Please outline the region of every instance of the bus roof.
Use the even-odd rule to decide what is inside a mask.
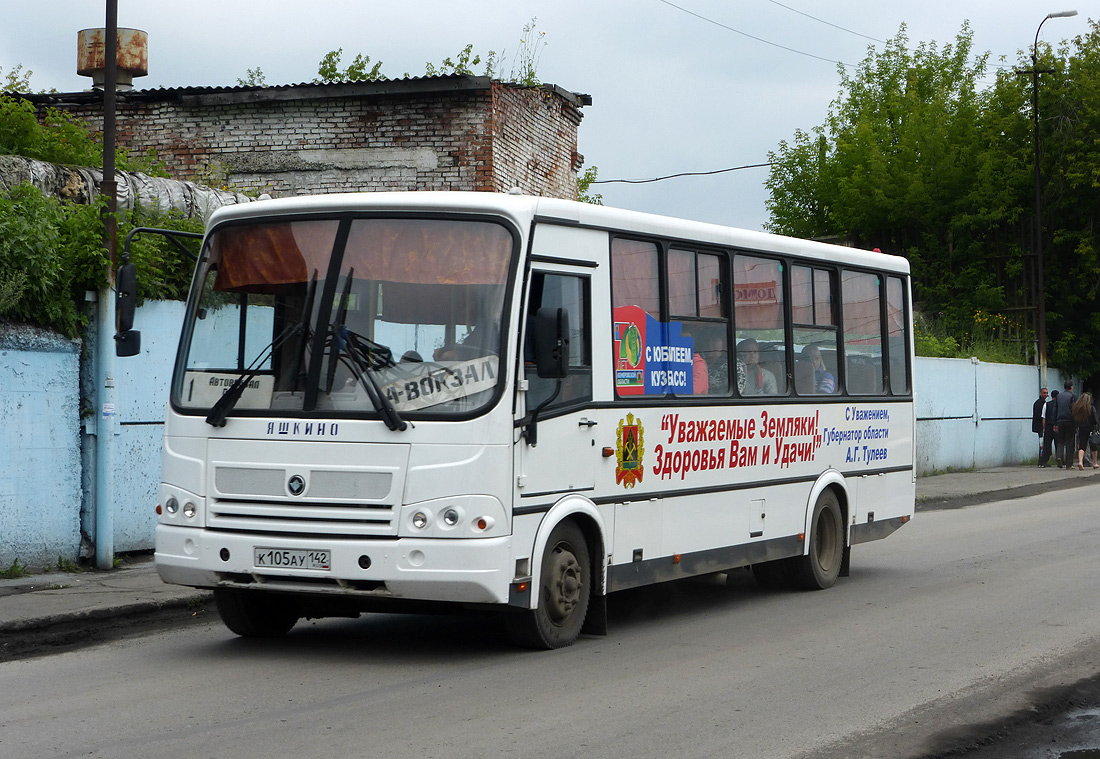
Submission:
[[[821,259],[842,264],[877,268],[908,274],[910,270],[909,261],[902,257],[826,243],[653,214],[567,200],[526,195],[460,191],[416,191],[412,192],[375,192],[322,194],[259,201],[220,208],[208,219],[208,228],[226,221],[272,216],[369,211],[430,211],[504,215],[522,226],[539,221],[615,231],[636,235],[657,236],[716,246]]]

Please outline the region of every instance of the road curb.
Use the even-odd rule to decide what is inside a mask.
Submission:
[[[939,497],[929,497],[924,500],[918,500],[915,505],[916,512],[963,508],[1003,500],[1012,500],[1039,495],[1050,492],[1099,484],[1095,478],[1065,477],[1060,478],[1056,476],[1049,481],[989,491]]]
[[[38,617],[0,622],[0,636],[11,635],[19,635],[87,622],[100,622],[104,621],[121,622],[176,609],[193,608],[209,603],[214,596],[208,590],[166,600],[140,601],[78,611],[59,613]]]

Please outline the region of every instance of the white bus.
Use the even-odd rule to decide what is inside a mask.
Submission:
[[[847,572],[851,546],[887,536],[913,516],[915,489],[910,286],[907,260],[876,253],[567,201],[482,192],[344,194],[265,201],[218,210],[210,219],[190,296],[173,378],[166,428],[155,561],[167,582],[211,589],[228,628],[243,636],[282,636],[301,618],[353,616],[368,610],[417,610],[427,604],[502,611],[514,640],[539,649],[570,645],[581,632],[605,634],[607,593],[647,584],[750,567],[763,585],[826,589]]]

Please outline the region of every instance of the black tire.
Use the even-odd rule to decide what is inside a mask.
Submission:
[[[547,650],[571,645],[579,636],[587,614],[592,587],[592,570],[587,543],[582,532],[574,522],[566,521],[556,526],[551,534],[542,558],[540,583],[538,589],[537,608],[514,613],[507,617],[508,634],[516,644],[528,648]]]
[[[795,587],[808,590],[819,590],[829,588],[835,583],[843,563],[844,549],[844,525],[839,501],[833,489],[826,489],[820,495],[814,507],[808,537],[808,551],[806,555],[793,558],[789,566],[790,578]]]
[[[259,592],[252,592],[221,588],[214,591],[215,602],[220,616],[226,627],[236,634],[245,637],[273,638],[283,636],[295,625],[299,618],[298,610],[290,603],[284,599]]]

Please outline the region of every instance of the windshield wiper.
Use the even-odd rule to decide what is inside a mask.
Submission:
[[[213,427],[225,427],[227,416],[240,399],[244,391],[263,365],[286,340],[293,336],[307,331],[316,283],[317,273],[315,269],[299,321],[286,327],[234,381],[212,408],[205,421]]]
[[[333,336],[335,344],[332,348],[332,355],[337,356],[344,351],[349,359],[345,362],[362,385],[375,408],[388,428],[394,431],[404,431],[410,425],[402,419],[388,396],[383,393],[374,375],[379,369],[395,366],[390,349],[352,331],[342,325],[335,329]]]
[[[311,336],[311,332],[308,321],[312,314],[313,305],[318,273],[315,268],[312,276],[303,307],[302,316],[299,322],[302,336],[298,350],[295,351],[294,360],[290,374],[293,384],[291,388],[292,393],[297,386],[300,379],[299,375],[305,356],[305,352]]]
[[[334,349],[330,349],[329,358],[323,392],[331,393],[337,364],[343,344],[339,333],[344,329],[351,288],[354,281],[354,268],[350,268],[348,272],[340,300],[336,318],[330,328],[331,339],[335,341]]]
[[[329,357],[323,392],[331,393],[334,380],[337,362],[345,351],[350,360],[345,361],[358,381],[363,387],[375,408],[388,428],[394,431],[404,431],[408,426],[382,391],[372,373],[379,369],[394,365],[390,349],[349,330],[344,324],[354,276],[354,268],[348,271],[336,318],[330,328],[331,339]]]

